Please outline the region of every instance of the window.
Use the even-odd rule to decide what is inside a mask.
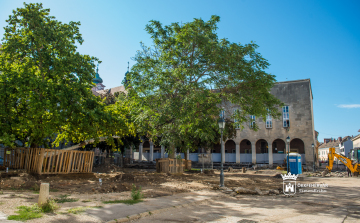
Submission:
[[[266,117],[266,128],[272,128],[272,118],[269,112],[269,109],[267,109],[268,113]]]
[[[283,127],[289,127],[289,108],[288,106],[284,106],[283,109]]]
[[[254,128],[255,124],[255,116],[254,115],[250,115],[250,128]]]
[[[240,127],[240,125],[239,124],[235,124],[235,127],[237,129],[241,128]],[[234,109],[234,114],[238,112],[238,109]],[[234,118],[234,123],[236,123],[238,120]]]
[[[232,153],[236,153],[235,148],[234,150],[233,148]]]

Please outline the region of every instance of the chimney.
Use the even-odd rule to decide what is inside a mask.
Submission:
[[[342,137],[338,137],[338,141],[342,141]]]

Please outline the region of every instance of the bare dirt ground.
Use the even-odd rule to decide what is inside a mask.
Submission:
[[[50,197],[55,198],[65,194],[79,200],[75,202],[68,202],[59,204],[61,208],[56,213],[50,214],[45,214],[43,218],[30,220],[29,222],[99,222],[99,220],[85,214],[70,214],[66,212],[69,208],[80,207],[88,207],[103,206],[102,201],[130,199],[131,190],[133,183],[137,188],[141,187],[145,198],[152,198],[165,196],[194,191],[219,191],[219,172],[211,173],[187,172],[183,174],[163,174],[157,173],[153,170],[147,170],[119,168],[114,167],[110,170],[104,170],[98,169],[99,172],[103,171],[108,173],[73,174],[51,175],[30,175],[21,171],[11,171],[8,173],[1,172],[0,187],[0,210],[7,215],[15,214],[16,208],[21,205],[29,206],[37,202],[38,196],[35,191],[41,183],[50,183]],[[280,191],[280,195],[275,196],[259,197],[255,199],[272,199],[275,197],[285,197],[282,193],[282,178],[278,175],[282,171],[274,170],[265,170],[251,171],[251,170],[244,174],[239,171],[231,172],[225,172],[225,186],[230,189],[241,187],[253,190],[258,187],[261,191],[272,190]],[[254,199],[255,195],[247,195],[245,194],[240,197]],[[217,217],[211,218],[203,216],[206,221],[213,221]],[[331,179],[337,179],[342,180],[348,178],[340,178],[334,177]],[[358,188],[358,179],[353,185]],[[201,216],[195,216],[193,219],[201,219]],[[239,199],[239,196],[228,198],[231,199]],[[227,199],[213,202],[226,202]],[[193,221],[190,219],[184,219],[184,222]],[[162,219],[154,219],[152,220],[162,222]],[[100,187],[99,179],[103,179]],[[312,177],[302,177],[308,179]],[[207,208],[203,207],[203,211]]]

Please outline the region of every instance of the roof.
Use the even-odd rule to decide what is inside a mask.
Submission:
[[[356,136],[351,139],[353,141],[354,141],[360,138],[360,134]]]
[[[342,143],[352,138],[350,136],[346,136],[341,140],[341,144]]]
[[[127,91],[124,89],[126,88],[122,85],[123,86],[120,86],[108,89],[96,91],[97,94],[105,94],[110,91],[110,93],[114,95],[117,92],[124,92],[126,95]]]
[[[99,75],[98,73],[99,72],[97,72],[94,79],[93,80],[94,83],[103,83],[102,77],[101,79]]]
[[[339,147],[340,142],[341,141],[337,140],[333,142],[324,143],[317,148],[321,149],[324,148]]]

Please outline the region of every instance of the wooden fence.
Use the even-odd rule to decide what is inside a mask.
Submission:
[[[94,157],[94,152],[90,151],[68,151],[51,149],[39,148],[15,148],[13,149],[5,148],[4,166],[16,169],[26,169],[27,172],[42,174],[56,174],[79,173],[83,173],[92,172],[93,163]]]
[[[188,168],[191,169],[191,160],[179,159],[161,158],[157,159],[156,160],[156,168],[157,172],[162,173],[183,173],[184,169]]]

